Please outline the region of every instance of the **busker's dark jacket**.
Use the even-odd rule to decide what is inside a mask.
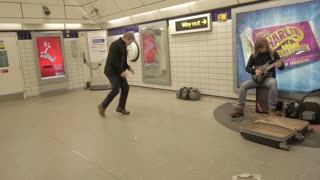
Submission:
[[[125,41],[120,38],[119,39],[111,43],[108,54],[104,70],[104,74],[107,76],[118,76],[127,69],[128,69],[129,71],[130,67],[127,63],[127,51]]]
[[[249,74],[255,75],[255,71],[258,67],[266,64],[267,63],[272,64],[270,63],[274,63],[276,60],[280,60],[280,58],[279,54],[275,51],[274,52],[271,56],[269,52],[263,53],[258,54],[255,58],[253,54],[252,53],[247,64],[246,69],[245,67],[246,72],[251,73]],[[268,71],[268,76],[274,77],[274,78],[276,77],[275,66]],[[284,63],[282,62],[280,67],[278,68],[282,71],[285,67]]]

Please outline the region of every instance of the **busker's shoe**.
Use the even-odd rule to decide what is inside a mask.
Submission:
[[[131,113],[125,109],[121,108],[122,107],[117,107],[116,111],[123,114],[124,115],[128,115]]]
[[[272,116],[277,116],[281,117],[282,115],[283,114],[279,111],[273,110],[275,109],[270,109],[268,112],[269,115]]]
[[[98,107],[98,111],[100,116],[105,117],[105,108],[102,107],[102,104],[99,104]]]
[[[239,117],[244,116],[244,110],[238,107],[233,111],[235,112],[231,113],[231,117],[234,118],[235,118]]]

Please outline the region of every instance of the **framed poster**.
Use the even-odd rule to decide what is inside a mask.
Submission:
[[[40,71],[41,77],[42,80],[56,78],[64,77],[65,75],[64,59],[63,58],[61,46],[61,40],[59,36],[54,36],[50,37],[37,37],[36,40],[37,51],[39,60]]]
[[[38,66],[37,71],[38,69],[39,80],[40,84],[47,84],[66,81],[67,77],[67,73],[64,52],[63,38],[62,33],[52,32],[44,32],[42,33],[32,33],[32,35],[34,46],[36,59],[36,63]]]
[[[142,58],[142,74],[143,82],[147,83],[165,85],[171,85],[171,76],[169,62],[169,55],[167,27],[167,21],[161,21],[159,22],[151,23],[139,26],[140,38],[140,42]]]
[[[295,55],[283,60],[286,66],[285,70],[281,71],[277,70],[277,77],[279,92],[285,94],[304,94],[309,91],[320,88],[320,38],[320,1],[297,0],[287,1],[265,2],[262,4],[258,4],[241,8],[232,9],[233,29],[234,42],[233,40],[234,52],[233,58],[234,60],[234,79],[236,80],[234,86],[236,91],[242,83],[252,77],[245,71],[245,67],[253,50],[255,40],[259,37],[266,37],[272,50],[277,51],[281,57],[285,57],[298,51],[303,51],[299,55]]]

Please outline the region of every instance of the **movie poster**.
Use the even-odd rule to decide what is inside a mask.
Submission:
[[[65,75],[64,63],[63,54],[61,47],[61,40],[59,36],[53,36],[51,37],[37,37],[36,39],[36,43],[38,52],[37,52],[39,60],[40,69],[41,77],[42,80],[47,79],[57,78],[64,77]]]
[[[237,52],[236,56],[237,68],[237,87],[246,80],[247,80],[253,77],[245,71],[245,67],[254,48],[254,43],[258,37],[263,37],[267,38],[270,48],[278,52],[280,56],[284,58],[284,62],[286,66],[285,70],[281,71],[277,70],[277,78],[279,91],[284,92],[302,93],[303,94],[311,90],[318,89],[320,88],[320,52],[319,48],[320,36],[320,1],[311,1],[309,2],[299,3],[295,4],[237,13],[236,16],[236,33],[237,41],[236,48]],[[297,55],[290,55],[297,52],[301,52]]]

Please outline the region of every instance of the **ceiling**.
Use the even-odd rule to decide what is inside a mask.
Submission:
[[[90,14],[94,8],[98,9],[100,15],[91,18],[98,22],[104,22],[112,19],[119,18],[136,14],[141,13],[171,6],[190,2],[198,0],[64,0],[66,5],[72,5],[81,6],[86,12]]]
[[[205,11],[257,1],[260,0],[0,0],[0,22],[7,23],[13,22],[28,23],[34,23],[38,24],[45,23],[61,23],[106,24],[105,28],[121,26],[122,25],[133,24],[179,16],[187,14],[192,14]],[[126,17],[128,20],[118,23],[108,23],[112,20],[122,18]],[[47,6],[52,13],[48,16],[44,15],[43,6]],[[175,6],[179,4],[179,8],[169,8]]]

